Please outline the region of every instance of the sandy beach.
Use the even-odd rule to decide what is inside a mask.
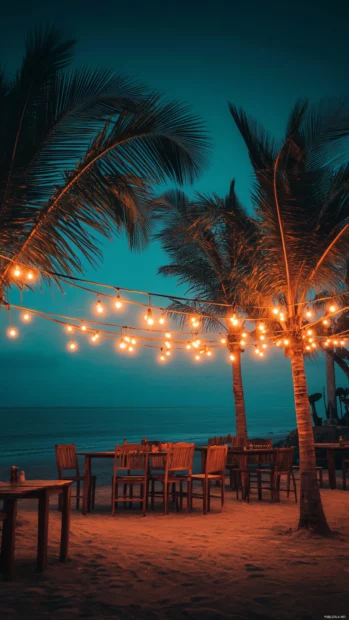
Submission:
[[[35,501],[19,502],[16,550],[16,580],[11,583],[0,582],[1,618],[61,618],[172,619],[203,619],[230,618],[257,620],[288,618],[306,620],[322,618],[326,615],[344,615],[348,613],[349,533],[349,493],[324,489],[322,495],[325,509],[330,525],[338,533],[331,539],[312,538],[289,532],[297,523],[298,507],[291,498],[272,504],[267,497],[260,503],[253,495],[249,505],[236,500],[234,494],[228,491],[223,513],[219,513],[219,502],[212,502],[211,514],[203,517],[199,500],[195,500],[193,514],[173,512],[164,517],[160,506],[143,518],[136,508],[130,510],[121,508],[113,520],[109,511],[110,488],[98,488],[96,511],[85,518],[73,508],[71,524],[70,559],[67,564],[59,564],[58,557],[60,526],[60,514],[52,497],[49,532],[49,566],[44,574],[35,573],[37,518]]]

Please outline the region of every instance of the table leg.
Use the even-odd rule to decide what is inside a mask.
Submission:
[[[327,461],[329,476],[329,485],[331,489],[336,489],[336,481],[335,460],[335,451],[333,450],[328,449],[327,452]]]
[[[62,517],[61,534],[60,557],[60,561],[65,562],[68,556],[69,538],[70,524],[71,500],[71,485],[68,485],[63,488],[62,493]]]
[[[204,473],[205,471],[206,460],[207,452],[206,450],[202,450],[201,453],[201,473]]]
[[[91,460],[90,456],[86,455],[85,457],[84,476],[83,500],[82,514],[86,515],[90,511],[91,483]]]
[[[17,506],[17,499],[4,499],[3,511],[7,514],[7,518],[3,523],[1,554],[1,568],[4,579],[8,581],[13,579],[14,573],[14,563],[15,541]]]
[[[48,490],[44,490],[39,494],[38,509],[38,535],[37,558],[37,570],[42,571],[47,567],[47,557],[48,535],[49,511],[49,494]]]

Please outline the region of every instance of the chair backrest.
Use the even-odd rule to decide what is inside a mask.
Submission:
[[[289,472],[292,467],[294,447],[288,448],[280,448],[276,449],[275,463],[274,465],[275,471],[281,472]]]
[[[218,436],[212,437],[208,439],[208,446],[215,445],[220,445],[231,444],[232,440],[232,436],[229,434],[226,436]]]
[[[273,443],[272,439],[266,439],[256,438],[247,441],[247,447],[254,448],[272,448]]]
[[[245,438],[244,438],[233,436],[231,439],[233,449],[234,448],[242,448],[246,445],[246,441]]]
[[[193,443],[178,442],[178,443],[173,444],[171,448],[169,449],[166,461],[166,467],[167,471],[188,471],[190,475],[192,473],[193,465],[194,452],[195,444]]]
[[[79,476],[79,468],[77,455],[76,448],[75,444],[55,444],[56,461],[59,480],[60,478],[61,480],[64,470],[75,470],[77,476]]]
[[[163,442],[159,440],[149,440],[145,438],[141,440],[141,444],[144,446],[150,446],[148,447],[156,446],[160,446]]]
[[[228,445],[217,445],[215,446],[209,446],[207,453],[205,472],[206,474],[215,473],[220,473],[225,471],[227,459],[228,451]]]
[[[114,477],[117,471],[124,470],[142,471],[146,472],[148,468],[148,457],[149,451],[147,446],[143,446],[139,444],[126,444],[128,445],[117,446],[115,447],[114,464]]]

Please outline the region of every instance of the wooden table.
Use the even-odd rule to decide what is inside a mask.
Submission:
[[[1,548],[2,552],[2,570],[5,580],[13,580],[14,570],[14,561],[17,503],[18,499],[38,499],[38,534],[37,557],[37,567],[39,571],[44,570],[47,564],[47,548],[49,513],[49,495],[62,493],[62,518],[60,552],[60,561],[64,562],[68,555],[71,496],[71,487],[72,481],[62,480],[29,480],[22,483],[0,482],[0,500],[4,500],[3,511],[8,515],[3,523],[2,542]]]
[[[335,457],[335,451],[349,451],[349,447],[341,446],[340,443],[315,443],[315,449],[326,449],[327,453],[327,463],[329,475],[329,485],[331,489],[336,489],[336,480]]]
[[[250,448],[246,449],[239,447],[235,447],[231,448],[229,447],[228,451],[228,455],[239,455],[244,457],[241,464],[243,469],[247,469],[247,464],[248,456],[275,455],[277,451],[277,448]],[[249,476],[248,472],[244,472],[241,477],[242,479],[242,496],[245,501],[248,498],[249,482]],[[194,450],[201,452],[201,467],[203,473],[205,471],[205,467],[207,452],[209,446],[205,445],[206,446],[196,446]]]
[[[115,453],[115,449],[111,451],[100,451],[78,452],[76,456],[82,456],[85,458],[84,471],[83,503],[82,510],[82,514],[85,515],[91,511],[91,496],[90,491],[92,472],[92,466],[91,462],[93,458],[96,459],[114,459]],[[166,456],[167,451],[163,451],[153,452],[149,451],[149,457],[155,456]]]

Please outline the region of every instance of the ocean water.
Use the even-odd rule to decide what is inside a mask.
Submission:
[[[183,408],[60,408],[48,407],[46,408],[22,408],[0,409],[1,424],[0,437],[0,479],[7,479],[11,465],[17,465],[20,469],[25,471],[28,478],[43,477],[56,477],[55,451],[54,447],[56,443],[75,443],[78,451],[93,450],[111,450],[125,439],[130,442],[138,442],[143,438],[168,441],[189,441],[205,445],[209,436],[235,434],[235,423],[233,410],[228,408],[197,407]],[[249,437],[269,437],[276,441],[285,436],[295,426],[291,415],[286,416],[282,410],[266,415],[248,416]],[[96,466],[101,468],[102,473],[107,471],[105,463],[98,462]]]

